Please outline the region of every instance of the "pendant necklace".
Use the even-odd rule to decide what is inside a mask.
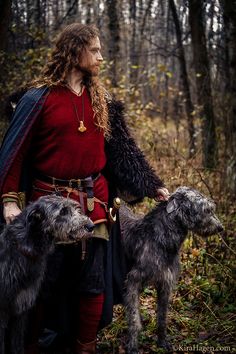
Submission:
[[[82,92],[82,120],[79,119],[79,117],[77,107],[71,96],[70,97],[70,98],[72,102],[76,117],[79,124],[78,131],[82,133],[84,133],[87,129],[85,125],[84,124],[84,95]]]

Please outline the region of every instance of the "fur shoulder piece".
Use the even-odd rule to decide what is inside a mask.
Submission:
[[[156,196],[157,189],[164,186],[163,182],[161,180],[155,173],[153,169],[149,164],[131,136],[125,122],[124,105],[121,101],[111,100],[108,104],[110,122],[111,124],[111,135],[106,142],[106,152],[107,160],[106,171],[110,180],[118,188],[122,195],[127,195],[136,199],[141,199],[146,196],[152,198]]]
[[[105,90],[105,98],[107,102],[107,104],[110,104],[112,101],[112,95],[108,92],[110,91]]]

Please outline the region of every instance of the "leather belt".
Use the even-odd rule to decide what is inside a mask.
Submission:
[[[48,183],[54,186],[62,186],[71,188],[75,189],[92,188],[93,188],[93,182],[99,178],[101,174],[100,172],[94,174],[90,176],[83,179],[70,179],[68,180],[56,178],[51,176],[45,175],[37,171],[35,174],[35,178],[43,182]]]
[[[60,179],[40,173],[39,171],[35,171],[35,178],[42,182],[47,183],[51,185],[57,190],[57,187],[67,187],[73,189],[77,189],[79,192],[80,203],[82,211],[83,212],[85,212],[84,203],[83,190],[86,192],[87,196],[87,208],[90,213],[94,210],[94,194],[93,189],[94,181],[98,179],[101,175],[101,173],[96,173],[90,176],[83,179],[70,179],[68,180]],[[85,260],[86,252],[86,240],[82,238],[81,243],[82,251],[81,256],[81,260]]]

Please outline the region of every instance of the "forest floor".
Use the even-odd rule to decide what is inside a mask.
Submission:
[[[216,202],[218,215],[224,225],[225,231],[220,235],[215,235],[206,239],[190,234],[183,247],[181,254],[181,262],[182,266],[180,279],[173,294],[168,316],[168,333],[175,353],[211,353],[216,352],[223,353],[236,351],[236,309],[235,298],[236,288],[233,273],[235,265],[235,250],[236,210],[235,203],[223,188],[225,171],[224,162],[221,156],[218,168],[210,171],[203,168],[201,164],[200,150],[194,159],[188,159],[187,142],[188,138],[186,126],[181,121],[177,124],[164,122],[158,118],[147,118],[135,113],[130,115],[129,122],[133,134],[150,162],[171,192],[181,185],[192,186],[209,196]],[[140,303],[143,328],[139,337],[140,353],[162,353],[163,351],[157,347],[156,322],[155,316],[156,310],[156,291],[151,288],[145,288],[141,296]],[[99,333],[98,348],[98,354],[124,354],[127,337],[127,327],[124,310],[121,305],[116,305],[114,311],[114,318],[111,325]],[[147,199],[133,209],[138,212],[146,213],[155,205],[154,201]]]

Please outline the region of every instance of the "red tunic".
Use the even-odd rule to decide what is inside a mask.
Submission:
[[[17,156],[4,184],[3,193],[11,191],[18,191],[20,173],[23,160],[28,152],[30,152],[31,164],[33,168],[39,171],[43,174],[63,179],[84,178],[101,171],[105,165],[106,159],[104,148],[104,135],[94,123],[94,114],[87,90],[85,90],[81,96],[78,96],[66,88],[59,87],[52,90],[47,98],[41,113],[27,141],[25,141]],[[108,200],[108,183],[103,175],[95,181],[94,192],[95,197],[106,203]],[[88,214],[91,218],[94,221],[106,218],[105,208],[100,204],[95,202],[95,208],[93,212]],[[84,107],[84,124],[87,129],[85,133],[78,132],[79,120],[83,120],[83,105]],[[72,193],[71,197],[77,199]],[[37,197],[33,194],[32,199]],[[75,105],[77,109],[77,115],[76,113]]]

